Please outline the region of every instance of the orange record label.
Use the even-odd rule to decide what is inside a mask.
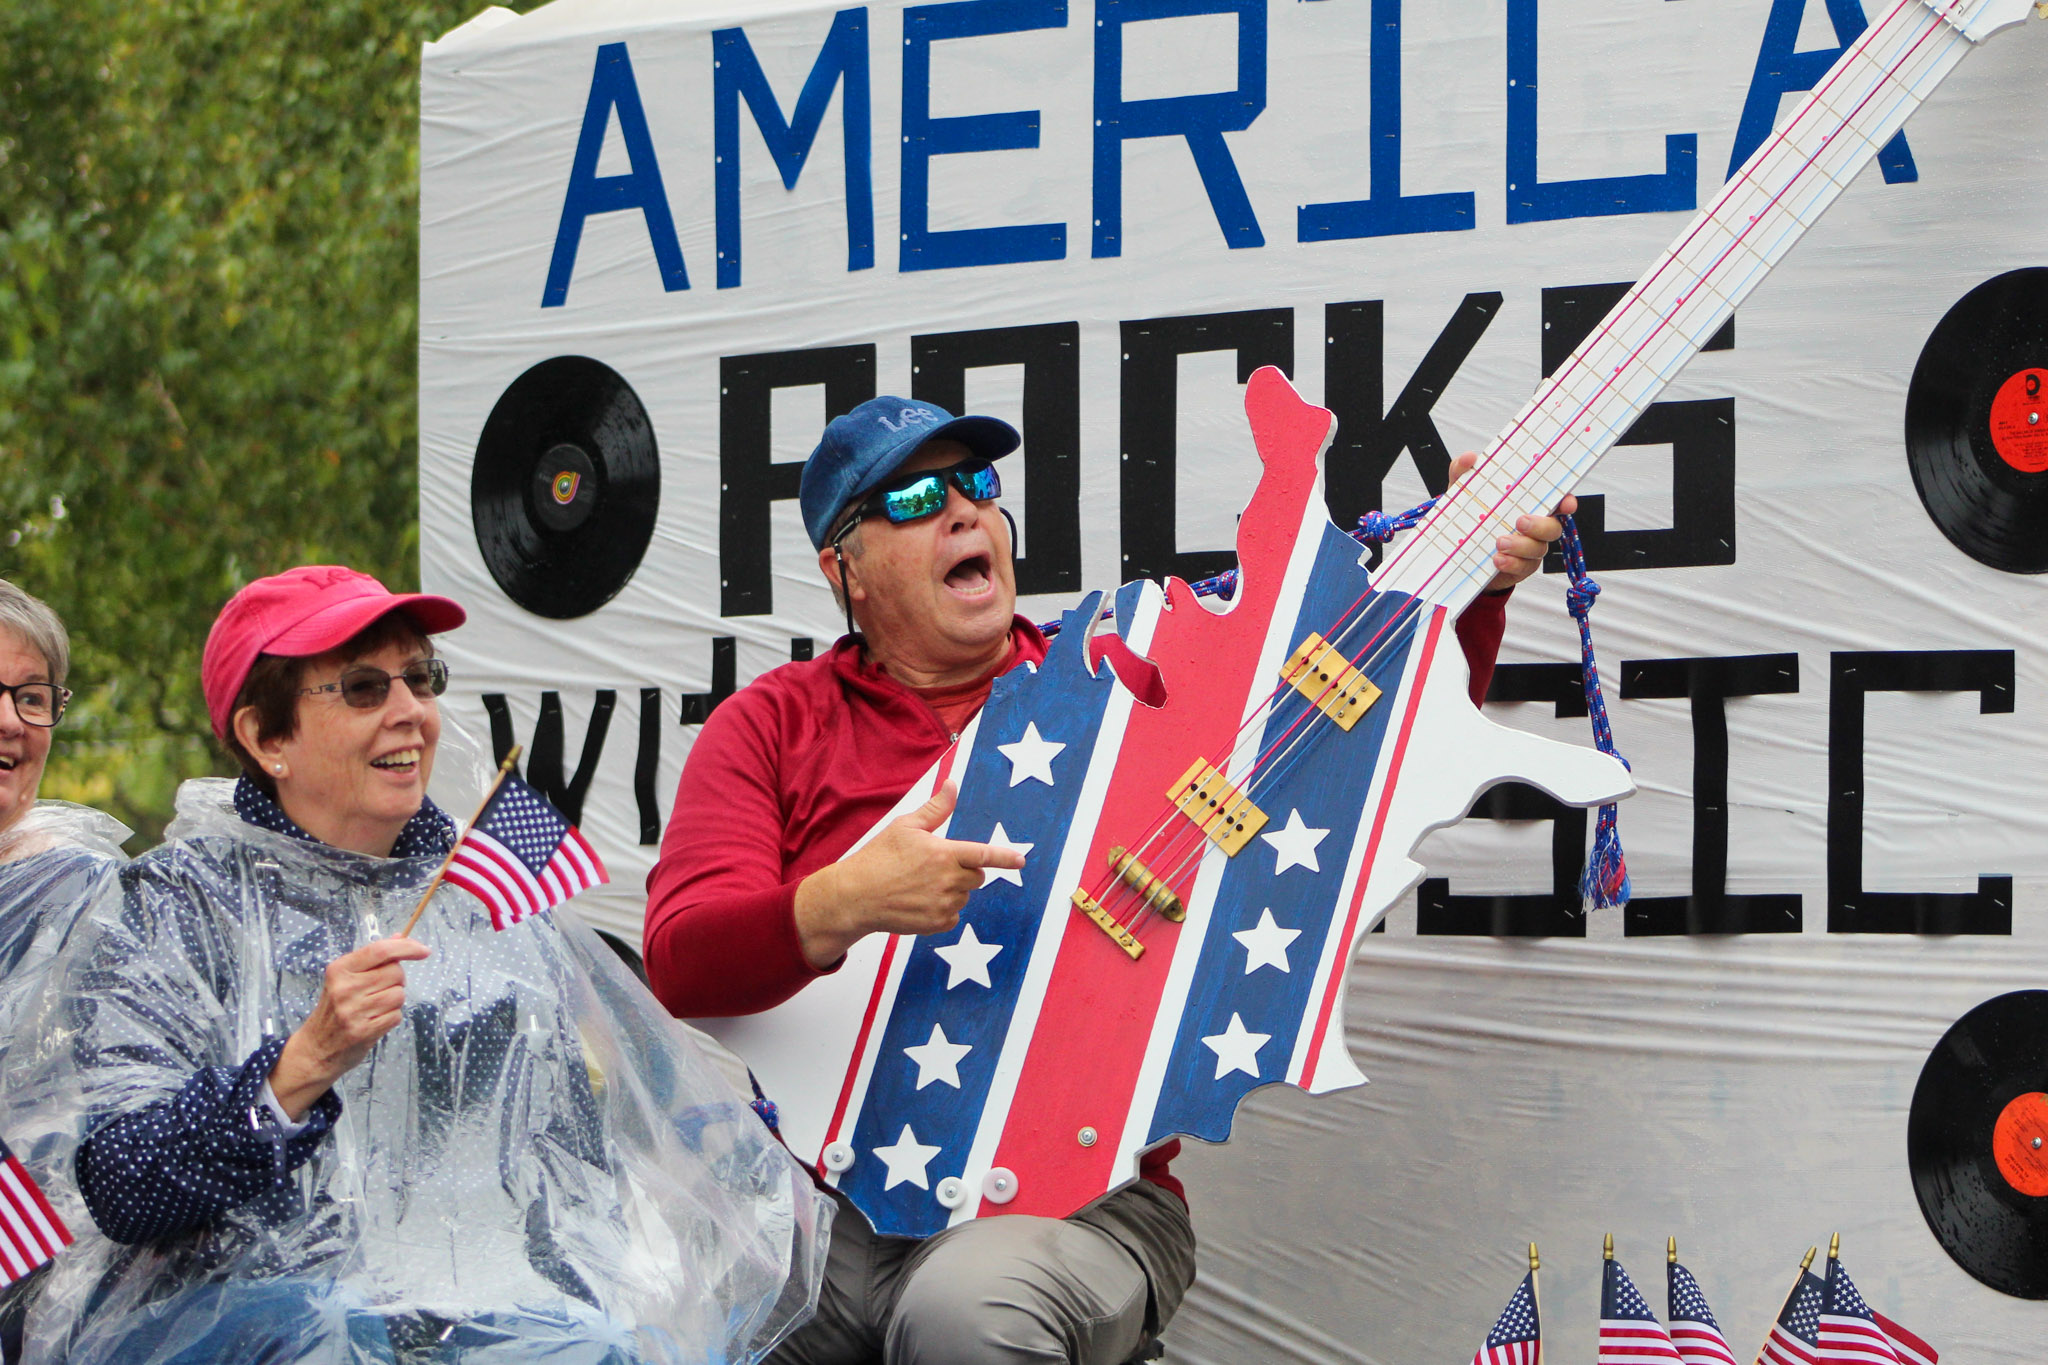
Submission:
[[[2028,368],[2013,374],[2000,388],[1992,400],[1989,416],[1990,435],[1995,449],[2006,463],[2022,473],[2048,472],[2048,369]]]
[[[2009,1184],[2021,1193],[2037,1197],[2048,1196],[2048,1094],[2033,1092],[2017,1096],[2005,1108],[1996,1122],[1992,1139],[1993,1153],[2000,1171]]]

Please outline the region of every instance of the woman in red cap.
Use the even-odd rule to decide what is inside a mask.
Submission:
[[[153,1365],[222,1360],[587,1365],[672,1365],[741,1357],[775,1339],[814,1295],[822,1205],[803,1173],[596,936],[561,910],[498,934],[476,898],[449,886],[437,893],[416,939],[395,937],[455,841],[455,825],[426,794],[443,728],[438,703],[449,676],[429,637],[463,623],[463,609],[444,597],[391,593],[367,574],[320,565],[253,582],[224,608],[207,641],[201,674],[215,731],[243,770],[238,780],[187,783],[165,845],[133,863],[56,962],[25,1102],[34,1158],[73,1178],[80,1241],[58,1263],[28,1322],[27,1359]]]

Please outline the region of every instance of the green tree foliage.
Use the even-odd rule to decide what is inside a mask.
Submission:
[[[302,562],[349,562],[400,589],[417,585],[416,372],[419,48],[482,8],[478,0],[6,0],[0,7],[0,573],[55,605],[75,636],[74,711],[60,730],[44,792],[97,803],[153,837],[180,777],[228,768],[211,746],[197,669],[205,632],[223,600],[252,578]]]

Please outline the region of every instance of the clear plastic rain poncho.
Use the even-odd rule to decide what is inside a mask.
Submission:
[[[112,817],[92,808],[67,802],[39,799],[0,835],[0,1076],[7,1074],[5,1060],[19,1015],[38,998],[49,962],[75,920],[126,858],[120,845],[132,832]],[[0,1137],[5,1137],[4,1118],[0,1118]]]
[[[30,1310],[25,1359],[145,1365],[212,1359],[318,1365],[365,1362],[711,1365],[756,1357],[808,1312],[822,1269],[829,1205],[706,1056],[568,906],[497,933],[474,897],[444,885],[414,933],[433,956],[406,966],[406,1016],[336,1088],[343,1105],[331,1131],[271,1196],[241,1204],[198,1231],[126,1246],[96,1231],[76,1185],[80,1140],[111,1117],[169,1100],[203,1068],[240,1069],[266,1041],[284,1038],[313,1010],[330,960],[402,927],[438,860],[368,858],[247,825],[235,814],[226,781],[187,782],[165,845],[127,866],[53,962],[50,993],[17,1044],[16,1143],[78,1238]]]

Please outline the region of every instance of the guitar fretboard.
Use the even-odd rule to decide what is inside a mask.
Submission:
[[[1490,445],[1475,468],[1402,543],[1376,576],[1376,587],[1411,594],[1457,611],[1490,581],[1495,543],[1521,515],[1548,510],[1576,486],[1977,41],[2024,14],[2028,5],[2011,0],[1891,0],[1887,11],[1850,46],[1780,129],[1768,138]]]

